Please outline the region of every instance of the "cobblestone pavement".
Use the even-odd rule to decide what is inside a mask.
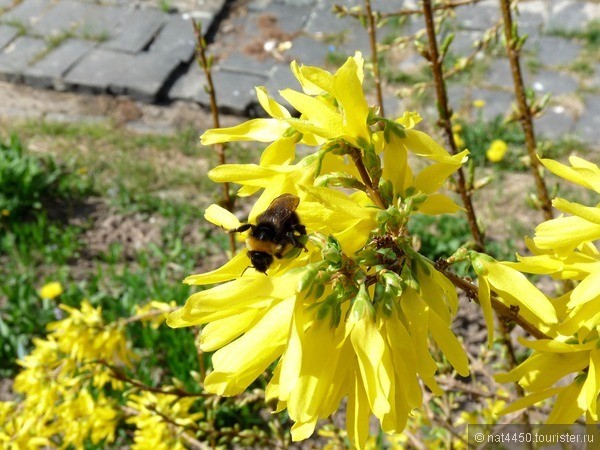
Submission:
[[[368,37],[358,21],[351,18],[337,18],[332,11],[333,3],[355,6],[361,1],[307,0],[137,0],[0,0],[0,80],[40,88],[84,93],[123,95],[140,102],[163,104],[180,101],[207,105],[208,99],[204,87],[204,75],[193,59],[195,45],[190,16],[201,22],[216,57],[215,80],[221,109],[240,116],[256,114],[254,86],[263,84],[271,92],[297,84],[289,71],[289,62],[294,59],[309,65],[335,64],[357,49],[369,54]],[[600,3],[596,0],[523,0],[519,7],[520,32],[530,34],[525,48],[524,69],[526,83],[540,95],[552,93],[553,99],[545,115],[537,121],[538,132],[550,138],[573,134],[597,148],[600,135],[600,67],[598,55],[591,56],[584,30],[592,28],[600,34]],[[454,107],[476,98],[487,101],[483,113],[486,118],[509,113],[512,101],[510,69],[499,51],[476,82],[464,77],[450,85],[450,99]],[[481,0],[478,4],[459,7],[447,28],[457,33],[450,50],[457,58],[472,52],[472,43],[500,17],[497,0]],[[407,52],[396,60],[390,69],[405,76],[404,81],[415,78],[423,64],[422,58]],[[400,27],[388,25],[379,31],[379,36],[415,33],[421,26],[419,16],[414,15]],[[372,1],[374,9],[385,12],[418,7],[417,0]],[[393,115],[408,105],[389,88],[385,109]]]

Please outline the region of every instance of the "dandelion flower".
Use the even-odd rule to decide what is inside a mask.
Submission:
[[[47,299],[51,300],[59,296],[63,293],[63,288],[60,282],[49,282],[42,287],[39,292],[40,298]]]
[[[486,152],[486,156],[489,161],[496,163],[502,161],[507,151],[507,145],[505,141],[501,140],[493,140],[490,146]]]

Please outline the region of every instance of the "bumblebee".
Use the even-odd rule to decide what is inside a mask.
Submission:
[[[273,200],[267,209],[256,218],[256,225],[247,223],[229,231],[230,234],[250,230],[246,243],[250,260],[254,269],[265,274],[275,258],[281,259],[291,248],[301,248],[308,251],[300,239],[306,235],[306,227],[302,225],[296,211],[300,200],[297,196],[290,194],[283,194]]]

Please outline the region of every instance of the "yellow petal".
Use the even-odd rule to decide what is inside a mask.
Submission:
[[[242,273],[249,265],[249,261],[247,252],[243,251],[237,254],[224,265],[212,271],[200,274],[192,275],[185,278],[184,283],[191,285],[203,285],[219,283],[226,281],[232,280],[239,277]]]
[[[600,226],[576,216],[571,216],[567,217],[562,217],[544,222],[536,227],[534,241],[535,245],[541,249],[552,249],[556,251],[560,247],[570,250],[576,247],[581,243],[587,241],[592,241],[600,239]]]
[[[267,368],[283,351],[292,316],[295,301],[295,297],[291,297],[269,308],[262,319],[242,336],[216,352],[212,357],[214,369],[205,379],[205,390],[220,395],[229,396],[239,394]]]
[[[292,117],[287,109],[283,106],[278,103],[272,98],[268,94],[266,88],[262,86],[256,86],[255,89],[257,94],[257,98],[259,102],[263,108],[271,117],[280,119]]]
[[[429,315],[430,326],[429,329],[437,345],[442,351],[450,363],[461,376],[468,376],[469,374],[468,358],[462,346],[454,334],[450,329],[449,325],[443,322],[434,310],[430,310]]]
[[[571,299],[568,303],[568,308],[574,308],[596,299],[600,298],[600,270],[597,270],[589,275],[576,286],[571,295]]]
[[[346,62],[335,74],[333,78],[333,82],[334,94],[340,105],[342,106],[349,134],[363,139],[365,141],[369,141],[370,135],[367,125],[367,118],[369,114],[369,108],[362,89],[362,84],[357,74],[359,67],[355,58],[350,57]],[[362,73],[362,66],[360,69]]]
[[[488,339],[488,347],[492,348],[493,344],[494,330],[494,317],[491,300],[490,286],[485,276],[478,279],[479,283],[478,292],[479,303],[482,309],[485,322],[486,322]]]
[[[369,436],[369,425],[370,411],[368,399],[364,388],[361,381],[360,374],[355,374],[355,381],[353,389],[349,394],[347,403],[346,422],[348,437],[353,445],[358,449],[364,449]]]
[[[402,117],[396,119],[396,122],[401,124],[405,129],[411,129],[415,127],[415,126],[422,121],[422,118],[418,112],[413,112],[405,111]]]
[[[202,330],[199,341],[199,347],[206,352],[212,352],[222,347],[230,342],[255,325],[262,315],[262,309],[248,309],[237,314],[207,323]]]
[[[291,429],[292,441],[300,441],[309,438],[313,434],[317,421],[316,417],[315,419],[309,422],[296,422],[292,425]]]
[[[600,207],[587,207],[576,203],[570,202],[564,199],[560,198],[555,198],[552,203],[554,207],[562,212],[574,215],[580,217],[585,220],[596,224],[600,225]]]
[[[540,159],[543,165],[556,175],[580,185],[593,190],[598,193],[600,193],[600,170],[597,165],[588,162],[580,158],[574,157],[569,157],[572,167],[569,167],[550,159]]]
[[[559,393],[565,389],[564,387],[554,387],[538,392],[533,393],[521,398],[520,398],[512,403],[507,407],[500,412],[499,415],[504,415],[512,413],[517,411],[521,409],[527,408],[544,400]]]
[[[268,146],[261,155],[260,161],[260,165],[281,164],[289,164],[294,160],[297,140],[294,136],[291,137],[278,139]]]
[[[306,119],[287,119],[288,124],[297,130],[303,132],[307,131],[327,138],[334,138],[344,136],[344,130],[342,118],[338,111],[329,103],[320,98],[316,98],[290,89],[281,90],[281,96],[306,117]]]
[[[586,403],[587,409],[593,420],[597,423],[598,419],[597,408],[598,396],[600,389],[600,350],[595,349],[590,352],[590,364],[586,380],[583,389],[585,391]]]
[[[207,221],[218,226],[228,230],[234,229],[240,226],[241,224],[237,217],[227,210],[216,204],[211,204],[206,210],[204,216]]]
[[[511,303],[527,309],[534,315],[547,324],[552,324],[557,323],[557,319],[556,312],[552,304],[545,295],[530,282],[524,275],[517,271],[498,262],[490,261],[486,258],[479,259],[488,271],[487,280],[499,296]]]
[[[201,143],[204,145],[211,145],[217,143],[236,141],[248,141],[271,142],[281,137],[290,126],[285,122],[277,119],[265,119],[260,118],[253,119],[233,127],[207,130],[201,137]]]
[[[318,67],[308,66],[299,66],[294,60],[291,64],[291,70],[300,83],[304,92],[309,95],[320,95],[326,92],[332,92],[333,75],[325,70]]]
[[[358,358],[358,365],[361,373],[362,383],[364,387],[372,410],[376,416],[380,418],[391,409],[388,399],[391,384],[392,372],[392,361],[384,340],[369,314],[356,322],[353,327],[350,335],[352,344]]]
[[[576,379],[571,385],[564,389],[558,395],[551,413],[546,420],[546,424],[569,424],[574,422],[585,412],[585,398],[583,402],[579,398],[582,391],[583,383],[579,383]]]
[[[427,199],[423,203],[416,205],[415,209],[421,213],[428,215],[451,214],[464,209],[460,206],[449,197],[443,194],[437,193],[427,195]]]

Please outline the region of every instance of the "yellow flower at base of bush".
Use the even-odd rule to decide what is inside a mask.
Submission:
[[[506,154],[508,148],[506,142],[502,140],[494,140],[490,145],[486,153],[486,156],[488,160],[494,163],[499,162],[503,160]]]
[[[51,282],[46,284],[40,289],[39,294],[41,298],[51,300],[59,296],[63,293],[63,288],[60,282]]]

